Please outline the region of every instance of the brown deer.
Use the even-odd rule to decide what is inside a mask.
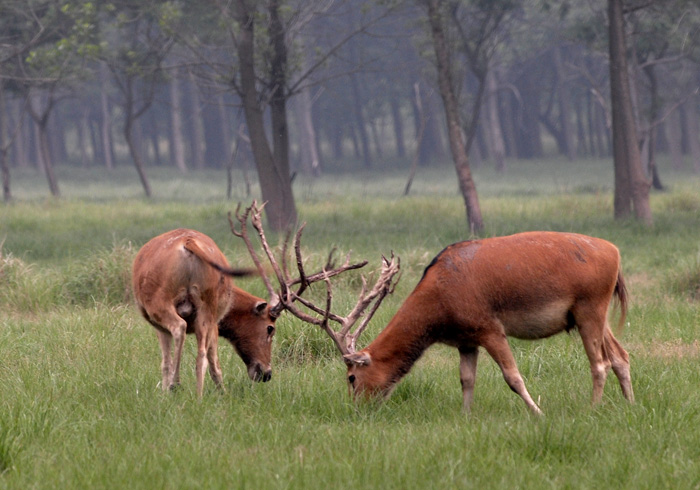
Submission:
[[[438,342],[456,347],[460,354],[460,372],[464,410],[469,411],[472,403],[479,347],[483,347],[499,366],[507,383],[525,402],[533,413],[543,413],[527,391],[506,338],[542,339],[563,331],[578,329],[590,364],[593,381],[592,403],[601,401],[605,380],[611,367],[618,378],[625,398],[634,402],[628,354],[614,337],[607,320],[608,309],[614,294],[618,298],[621,312],[618,324],[623,325],[627,309],[627,293],[621,272],[619,251],[613,244],[601,239],[571,233],[529,232],[510,236],[462,242],[447,247],[428,265],[419,283],[386,327],[370,345],[356,352],[356,342],[385,295],[393,291],[392,281],[399,268],[398,260],[383,260],[382,271],[373,289],[368,294],[364,283],[358,304],[346,318],[331,313],[331,288],[329,280],[325,309],[292,295],[284,307],[300,318],[320,326],[327,332],[339,349],[348,367],[347,378],[351,392],[356,395],[388,397],[392,390],[428,347]],[[350,331],[370,302],[375,301],[373,308],[355,330]],[[314,316],[299,310],[292,304],[295,299],[314,312]],[[342,325],[339,331],[332,330],[328,325],[331,320]]]
[[[275,322],[281,310],[233,285],[232,276],[250,275],[251,271],[231,269],[226,258],[211,238],[194,230],[176,229],[153,238],[140,249],[134,260],[132,282],[136,301],[142,314],[156,329],[162,352],[162,390],[173,389],[180,384],[179,369],[186,333],[195,333],[197,340],[196,375],[198,396],[202,396],[205,372],[208,364],[210,374],[217,387],[221,387],[222,375],[218,357],[218,335],[228,339],[246,364],[249,377],[256,381],[269,381],[271,377],[271,344],[275,329]],[[171,353],[174,339],[174,363]]]
[[[457,243],[446,248],[427,267],[420,282],[386,327],[369,346],[357,353],[349,349],[343,354],[348,367],[348,381],[355,393],[376,393],[387,396],[429,345],[439,342],[456,347],[460,354],[460,376],[463,392],[463,407],[469,411],[473,396],[479,346],[483,347],[499,366],[507,383],[525,402],[533,413],[542,413],[527,391],[506,338],[539,339],[576,328],[580,334],[590,365],[593,381],[592,403],[597,403],[601,400],[606,377],[611,367],[618,378],[624,395],[632,403],[634,399],[628,354],[615,338],[608,324],[607,314],[613,295],[618,297],[621,312],[619,324],[623,325],[627,309],[627,294],[620,268],[619,250],[607,241],[578,234],[549,232],[530,232],[509,236]]]

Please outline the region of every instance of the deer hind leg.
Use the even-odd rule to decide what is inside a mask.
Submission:
[[[207,309],[202,308],[198,310],[198,314],[195,323],[195,332],[197,340],[196,374],[197,384],[197,394],[200,398],[203,394],[204,378],[211,359],[213,362],[211,366],[212,377],[217,385],[221,383],[221,373],[218,358],[216,337],[218,334],[218,329],[217,324],[213,320]]]
[[[161,364],[162,380],[162,389],[166,391],[174,388],[180,384],[179,371],[182,350],[186,334],[187,324],[175,311],[174,307],[161,310],[149,312],[147,316],[149,322],[155,327],[161,348],[162,360]],[[174,340],[174,358],[173,360],[172,346]]]
[[[523,380],[519,372],[505,335],[500,331],[489,336],[482,340],[482,344],[489,354],[499,366],[507,383],[511,389],[521,397],[532,412],[537,415],[541,415],[542,411],[533,400],[526,388]]]
[[[207,352],[210,376],[219,390],[223,388],[222,381],[222,373],[218,356],[218,335],[214,335],[210,340],[209,346]]]
[[[478,356],[478,347],[459,347],[460,359],[460,378],[463,395],[463,410],[466,412],[470,412],[471,404],[472,404],[476,373]]]
[[[186,336],[187,324],[184,320],[179,317],[179,321],[177,325],[173,330],[174,352],[174,364],[171,377],[170,389],[176,389],[180,384],[180,367],[183,349]]]
[[[604,349],[612,365],[612,369],[619,381],[624,397],[633,404],[634,402],[634,395],[631,382],[629,356],[627,352],[616,339],[608,325],[606,325],[603,339]]]
[[[156,331],[161,348],[162,358],[161,366],[162,378],[162,383],[161,387],[165,391],[169,389],[171,384],[172,362],[172,356],[171,352],[172,348],[172,335],[168,332],[156,328]]]
[[[607,321],[606,316],[607,304],[606,309],[602,309],[602,314],[599,312],[590,313],[591,308],[584,314],[574,315],[583,344],[586,353],[589,360],[591,373],[593,382],[592,401],[594,405],[598,403],[602,400],[602,396],[607,376],[611,368],[611,363],[610,359],[606,354],[604,343],[604,331],[607,327]]]

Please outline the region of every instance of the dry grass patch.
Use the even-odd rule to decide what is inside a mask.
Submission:
[[[697,359],[700,355],[700,340],[695,340],[691,343],[686,343],[679,339],[669,341],[653,340],[647,343],[637,343],[629,344],[629,351],[634,353],[639,356],[672,361],[686,359]]]

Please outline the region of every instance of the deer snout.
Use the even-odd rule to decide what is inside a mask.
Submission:
[[[260,363],[253,363],[248,369],[248,373],[251,380],[258,382],[266,382],[270,381],[272,374],[272,368],[268,365],[264,365]]]

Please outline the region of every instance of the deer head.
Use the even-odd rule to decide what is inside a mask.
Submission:
[[[341,267],[335,267],[332,258],[334,250],[330,251],[326,265],[321,271],[308,275],[305,271],[300,243],[305,223],[296,232],[293,245],[298,277],[291,278],[288,269],[289,242],[292,233],[288,233],[283,242],[280,265],[268,243],[263,229],[261,215],[264,205],[259,207],[255,201],[241,214],[239,205],[235,214],[241,229],[237,229],[229,213],[229,221],[233,234],[243,239],[260,274],[270,294],[270,315],[279,316],[284,309],[303,321],[318,326],[328,334],[340,352],[347,365],[356,364],[362,360],[356,358],[362,354],[356,352],[357,341],[385,297],[392,293],[399,278],[394,279],[400,269],[400,260],[392,253],[389,259],[382,257],[382,266],[378,277],[373,286],[369,288],[366,278],[362,275],[362,287],[357,303],[345,317],[332,312],[333,291],[331,279],[344,272],[364,267],[368,262],[351,263],[349,253]],[[280,290],[275,290],[271,283],[247,233],[247,223],[249,218],[260,239],[261,244],[280,286]],[[315,282],[324,282],[326,287],[326,298],[325,305],[319,307],[301,296],[304,291]],[[340,327],[337,331],[331,327],[331,323],[337,323]]]

